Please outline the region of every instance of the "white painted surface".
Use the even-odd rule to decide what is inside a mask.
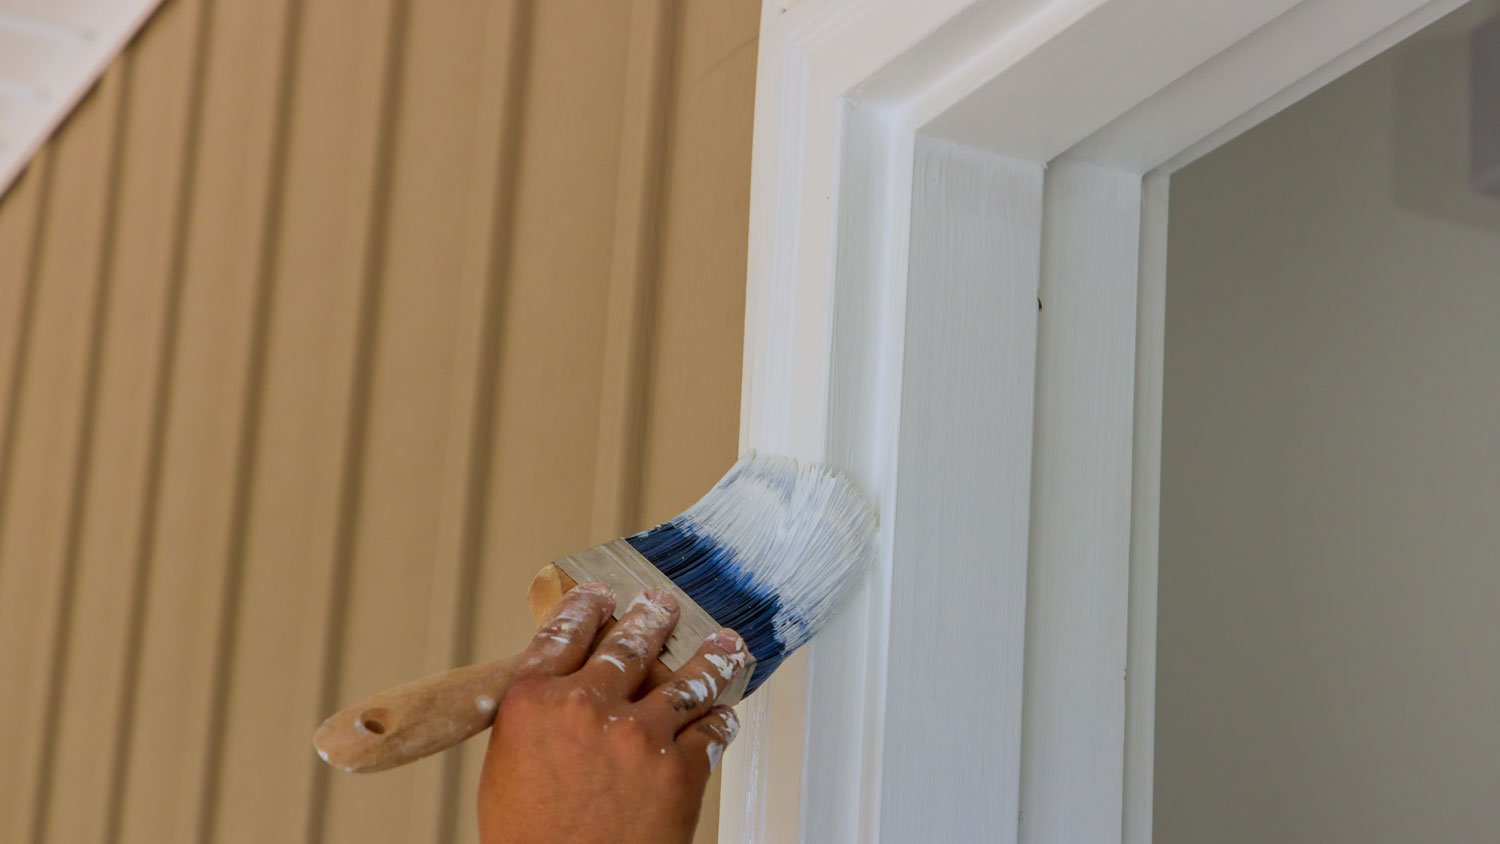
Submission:
[[[1155,475],[1136,476],[1130,463],[1157,455],[1165,177],[1175,166],[1290,103],[1367,57],[1375,47],[1459,0],[1376,0],[1355,6],[1333,0],[1045,0],[904,2],[900,0],[774,0],[764,5],[758,82],[742,432],[748,446],[832,461],[862,483],[882,511],[881,564],[868,585],[809,649],[810,676],[791,663],[746,706],[746,731],[726,756],[723,842],[850,842],[918,840],[982,840],[1022,828],[1019,807],[1030,793],[1053,815],[1030,823],[1039,834],[1088,827],[1086,840],[1146,842],[1151,828],[1151,663],[1154,610]],[[1061,559],[1077,559],[1073,548],[1110,549],[1103,579],[1080,587],[1044,576],[1062,618],[1106,610],[1080,637],[1027,642],[1018,629],[1015,594],[996,599],[995,584],[1016,572],[929,550],[939,540],[950,548],[1009,548],[1014,536],[997,528],[1029,517],[1030,497],[989,496],[984,519],[944,521],[943,508],[963,508],[979,483],[971,466],[1015,466],[1005,415],[1033,401],[1021,378],[983,381],[987,368],[1021,365],[1006,334],[992,360],[944,364],[995,326],[934,333],[951,304],[929,300],[963,280],[978,246],[959,236],[967,223],[947,202],[924,202],[912,182],[923,132],[972,147],[963,155],[1037,171],[1071,148],[1116,166],[1122,185],[1141,191],[1141,174],[1168,156],[1143,205],[1153,214],[1137,238],[1142,202],[1109,224],[1127,276],[1139,249],[1148,292],[1115,296],[1092,313],[1125,334],[1062,333],[1046,357],[1063,362],[1091,350],[1102,378],[1090,405],[1083,382],[1044,395],[1060,435],[1071,442],[1099,413],[1137,436],[1113,442],[1103,465],[1060,451],[1040,477],[1040,492],[1098,483],[1101,491],[1077,501],[1057,494],[1045,519]],[[1082,738],[1002,703],[1024,693],[1016,676],[983,660],[947,694],[929,682],[952,642],[976,642],[993,655],[1027,651],[1053,695],[1072,686],[1113,690],[1064,715],[1101,740]],[[953,733],[929,714],[978,691],[997,699],[962,748],[946,745]],[[1062,823],[1076,765],[1087,757],[1114,771],[1087,782],[1091,806],[1077,828]],[[1018,777],[1008,779],[1005,737],[1025,730],[1044,739]],[[1064,228],[1103,209],[1084,199],[1043,213]],[[989,805],[959,811],[941,794],[970,795],[977,764]],[[1019,255],[1004,248],[993,283],[1021,285]],[[989,598],[986,613],[945,612],[967,588]],[[992,207],[1018,207],[1024,180],[1006,178]],[[1160,149],[1089,137],[1114,123],[1116,138],[1162,137]],[[1127,685],[1120,669],[1126,658],[1144,682]],[[918,234],[951,252],[914,249]],[[950,405],[984,410],[944,419]],[[942,537],[903,530],[941,525]],[[971,460],[956,469],[953,449],[965,449]],[[1121,359],[1096,355],[1110,341]]]
[[[1230,138],[1391,45],[1464,1],[1431,3],[1413,15],[1411,0],[1304,0],[1257,31],[1219,53],[1194,72],[1182,77],[1070,150],[1068,155],[1135,172],[1148,172],[1189,148],[1198,156],[1209,150],[1196,144],[1222,131]],[[1331,56],[1349,50],[1357,52],[1336,61],[1331,74],[1323,68]],[[1245,123],[1241,121],[1246,101],[1262,102]],[[1169,170],[1181,168],[1187,159],[1179,159]]]
[[[896,285],[906,277],[882,269],[906,264],[907,238],[879,236],[884,232],[904,229],[906,216],[896,220],[891,212],[907,207],[890,201],[890,194],[910,192],[910,167],[889,171],[895,161],[910,161],[910,137],[904,157],[890,143],[879,114],[866,109],[848,109],[845,116],[839,228],[842,233],[865,232],[865,236],[840,238],[835,296],[844,304],[834,315],[831,357],[828,448],[831,461],[848,468],[863,489],[880,493],[879,512],[893,511],[895,435],[899,412],[890,403],[899,402],[904,296]],[[807,721],[820,726],[808,732],[802,785],[808,807],[800,834],[806,841],[866,841],[879,823],[884,714],[884,689],[888,679],[888,637],[868,634],[883,627],[889,612],[893,525],[888,517],[879,525],[877,566],[849,607],[821,633],[812,649],[807,684]],[[875,172],[889,172],[894,178],[869,178]]]
[[[1037,319],[1036,290],[1042,243],[1042,171],[1039,166],[919,137],[916,150],[898,468],[903,493],[886,515],[894,531],[890,619],[891,639],[887,693],[879,835],[890,841],[1016,841],[1029,512]]]
[[[1159,172],[1144,179],[1140,231],[1140,256],[1137,307],[1134,440],[1127,662],[1122,844],[1152,844],[1157,628],[1157,616],[1161,454],[1170,176]]]
[[[927,132],[978,147],[999,150],[1031,160],[1049,160],[1295,5],[1296,0],[1076,0],[1050,4],[1046,18],[1055,32],[1019,58],[995,69],[993,76],[933,119]]]
[[[1490,842],[1500,827],[1499,677],[1492,647],[1500,640],[1500,449],[1500,200],[1473,192],[1466,172],[1467,27],[1500,11],[1500,2],[1481,0],[1173,177],[1162,511],[1156,841],[1160,844]]]
[[[1230,78],[1249,79],[1242,86],[1256,90],[1254,98],[1271,87],[1267,82],[1285,83],[1283,75],[1275,69],[1289,64],[1316,67],[1205,136],[1180,150],[1159,167],[1165,172],[1175,172],[1238,136],[1466,4],[1469,0],[1393,0],[1389,8],[1358,0],[1351,14],[1308,21],[1300,37],[1270,43],[1254,62]],[[1174,120],[1188,120],[1193,102],[1200,108],[1202,101],[1189,101],[1181,111],[1173,109]],[[1365,37],[1376,25],[1389,20],[1389,24]]]
[[[41,0],[0,0],[0,196],[5,191],[57,125],[62,121],[162,0],[73,0],[69,2],[45,2]]]
[[[829,457],[864,486],[885,513],[896,495],[892,466],[898,415],[906,241],[890,232],[903,231],[909,215],[912,133],[896,113],[874,110],[848,117],[841,94],[872,75],[971,4],[972,0],[881,0],[860,4],[808,1],[764,4],[758,66],[741,437],[744,445],[815,460]],[[869,840],[879,808],[880,753],[885,657],[890,535],[888,522],[882,524],[879,568],[843,614],[808,648],[783,664],[772,683],[741,705],[743,730],[724,758],[720,837],[723,842],[796,841],[813,827],[827,832],[826,842]],[[835,203],[840,190],[859,191],[857,202]],[[803,813],[803,794],[816,788],[820,799]],[[847,162],[859,177],[838,179]]]
[[[1137,270],[1140,241],[1141,177],[1070,161],[1049,168],[1046,178],[1046,212],[1036,369],[1036,436],[1031,498],[1031,555],[1028,581],[1020,838],[1026,844],[1061,844],[1118,839],[1122,815],[1127,619],[1130,549]]]

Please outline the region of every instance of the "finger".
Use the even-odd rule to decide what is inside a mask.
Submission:
[[[665,725],[673,735],[687,725],[706,715],[733,678],[744,670],[748,661],[748,653],[742,639],[733,630],[721,630],[704,642],[694,656],[667,680],[647,693],[637,705],[641,718],[649,723]]]
[[[651,665],[656,661],[677,621],[678,607],[672,597],[664,591],[650,590],[637,597],[629,606],[616,624],[605,634],[579,674],[580,680],[612,697],[631,697],[641,685]]]
[[[638,688],[652,689],[670,679],[674,672],[659,658],[657,660],[650,662],[646,678]],[[609,616],[595,634],[595,639],[593,646],[600,644],[611,630],[620,623],[615,619]]]
[[[584,663],[597,630],[614,610],[614,595],[609,586],[601,582],[591,582],[574,588],[562,597],[542,624],[522,655],[518,675],[563,675],[574,672]]]
[[[732,708],[717,705],[708,714],[687,726],[676,738],[676,743],[688,764],[702,767],[695,769],[705,778],[717,768],[724,751],[738,734],[740,723]]]

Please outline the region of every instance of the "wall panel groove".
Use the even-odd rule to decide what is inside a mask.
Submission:
[[[7,342],[0,349],[0,377],[4,378],[4,392],[0,394],[0,532],[4,531],[6,507],[10,488],[10,469],[14,452],[16,421],[20,411],[20,397],[24,384],[37,291],[37,269],[44,236],[52,169],[50,152],[43,149],[12,193],[10,203],[18,210],[6,215],[0,230],[6,255],[12,256],[1,268],[6,309],[4,313]]]
[[[486,47],[481,66],[483,112],[476,134],[475,181],[491,188],[473,193],[470,216],[480,237],[468,239],[459,276],[464,315],[455,340],[455,379],[442,484],[443,505],[439,514],[430,614],[434,622],[426,653],[425,670],[434,671],[475,660],[472,634],[477,608],[476,584],[488,534],[485,521],[494,455],[493,437],[500,352],[518,204],[515,189],[522,160],[521,134],[534,14],[534,0],[514,0],[485,9]],[[481,761],[475,749],[451,754],[419,774],[411,830],[413,839],[430,833],[438,844],[449,844],[459,835],[460,798],[466,763],[472,767]]]
[[[59,748],[59,727],[64,717],[63,696],[69,669],[69,655],[78,588],[78,574],[96,443],[101,435],[99,413],[103,359],[112,312],[112,287],[110,275],[117,240],[123,177],[123,143],[129,106],[130,64],[127,58],[116,64],[102,79],[95,95],[105,99],[110,122],[110,140],[98,234],[99,250],[94,270],[93,310],[83,388],[84,395],[75,449],[78,455],[74,471],[61,564],[61,581],[50,646],[51,665],[47,677],[37,766],[31,838],[37,844],[47,841],[55,763]]]
[[[205,9],[208,21],[201,118],[183,256],[183,296],[177,336],[146,610],[120,832],[120,841],[201,840],[207,833],[215,778],[203,766],[216,763],[224,694],[223,657],[234,610],[224,603],[236,595],[241,538],[261,372],[268,290],[266,225],[275,220],[278,121],[289,6],[287,2],[254,4],[217,3]]]
[[[281,12],[279,37],[274,43],[272,58],[278,61],[269,103],[270,132],[265,142],[267,146],[258,250],[250,249],[254,264],[249,314],[250,326],[240,407],[242,415],[236,435],[225,559],[211,677],[196,836],[197,840],[209,840],[215,835],[222,778],[230,685],[239,641],[239,620],[253,495],[257,478],[267,374],[267,355],[276,290],[276,272],[282,246],[292,112],[300,65],[297,52],[304,12],[303,0],[286,0]]]
[[[79,110],[72,135],[58,143],[55,174],[36,261],[37,289],[22,381],[12,401],[17,402],[3,523],[0,527],[0,676],[6,676],[6,692],[0,695],[0,716],[10,727],[0,739],[0,757],[10,761],[0,771],[0,840],[31,841],[37,830],[42,784],[38,778],[48,733],[48,697],[53,689],[58,625],[68,602],[70,563],[68,557],[77,485],[86,467],[80,444],[87,440],[90,408],[90,368],[100,307],[97,297],[107,196],[98,187],[109,183],[115,97],[95,91]]]
[[[128,234],[121,237],[119,278],[164,279],[157,308],[145,304],[143,312],[160,318],[155,331],[143,324],[142,395],[149,396],[138,495],[130,478],[123,478],[121,497],[139,510],[114,505],[121,521],[134,531],[133,543],[128,534],[104,553],[110,570],[129,579],[121,590],[129,596],[118,653],[119,672],[112,738],[99,739],[98,746],[109,748],[111,755],[93,765],[108,774],[105,810],[84,817],[97,817],[100,828],[77,839],[117,844],[121,837],[139,697],[142,656],[157,539],[170,410],[183,308],[188,229],[201,143],[212,0],[180,0],[167,6],[131,50],[136,67],[134,78],[154,96],[137,98],[141,113],[132,116],[130,183],[136,192],[129,194]],[[108,642],[115,631],[105,628],[98,632]]]
[[[332,545],[332,568],[329,572],[322,654],[318,664],[320,679],[314,714],[339,708],[338,666],[346,644],[349,584],[353,562],[355,529],[359,511],[372,384],[376,337],[381,313],[381,290],[384,279],[382,255],[390,224],[389,208],[395,153],[395,127],[401,108],[400,83],[405,52],[402,34],[409,16],[409,0],[392,0],[384,8],[384,46],[379,79],[379,88],[374,107],[374,148],[368,152],[374,159],[366,177],[369,181],[362,261],[358,271],[357,310],[352,370],[345,416],[337,495],[337,512]],[[311,788],[305,838],[311,844],[325,839],[327,785],[333,771],[309,757],[304,763],[311,768]],[[339,26],[343,21],[329,20],[330,26]]]
[[[635,0],[631,7],[630,44],[624,83],[625,110],[615,202],[614,233],[605,332],[599,440],[597,447],[593,532],[601,541],[636,529],[641,480],[641,437],[650,379],[649,338],[659,243],[662,182],[668,154],[664,142],[670,114],[676,8],[666,0]]]

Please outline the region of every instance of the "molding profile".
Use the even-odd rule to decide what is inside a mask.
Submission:
[[[64,4],[45,0],[0,0],[0,196],[4,195],[17,176],[159,6],[162,0],[78,0]]]

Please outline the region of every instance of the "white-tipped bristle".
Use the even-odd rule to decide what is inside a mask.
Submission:
[[[678,518],[728,550],[754,583],[780,599],[783,609],[775,621],[776,634],[788,652],[801,645],[829,619],[869,567],[874,554],[875,514],[864,495],[844,476],[819,464],[801,464],[790,458],[752,452],[745,455],[707,495]]]

